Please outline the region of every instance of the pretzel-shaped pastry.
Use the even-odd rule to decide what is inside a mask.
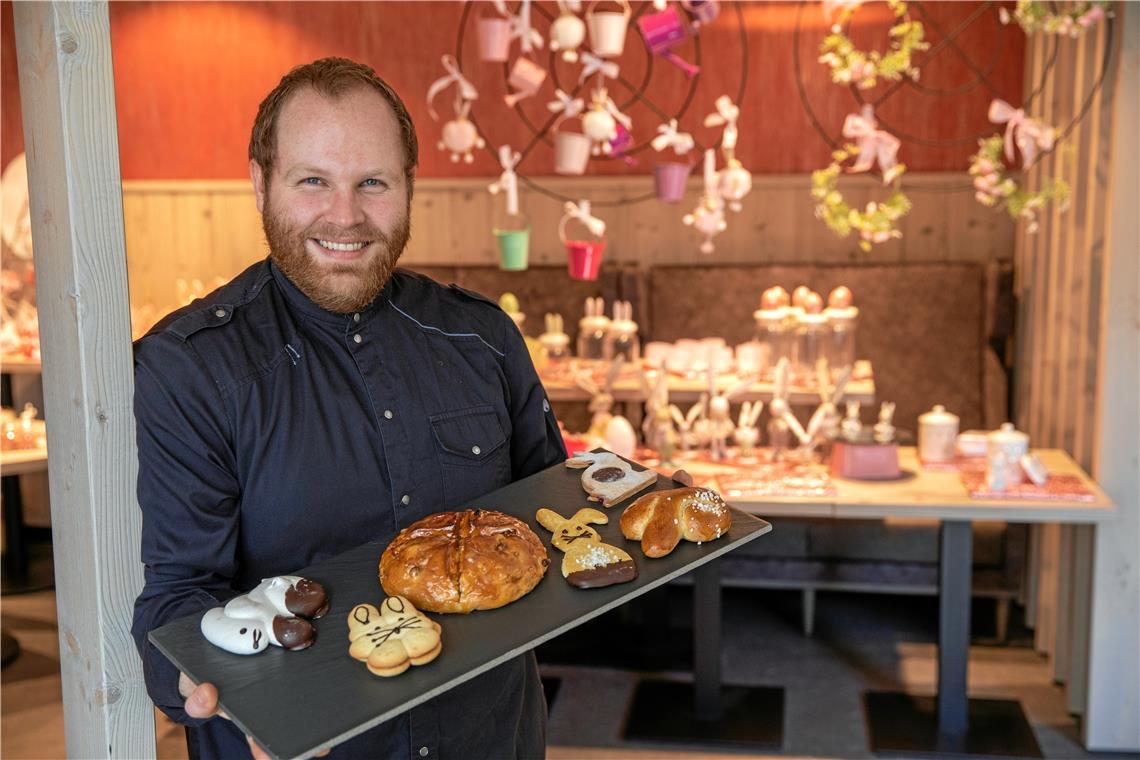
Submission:
[[[728,506],[715,491],[695,486],[650,493],[638,498],[624,511],[620,519],[621,532],[628,539],[641,541],[642,549],[647,557],[655,558],[667,555],[677,546],[681,539],[699,543],[714,540],[728,532],[732,521]]]

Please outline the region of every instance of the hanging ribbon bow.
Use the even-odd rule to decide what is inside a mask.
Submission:
[[[579,78],[579,83],[583,82],[590,76],[595,73],[600,73],[605,77],[612,79],[616,79],[619,75],[620,70],[618,64],[612,61],[607,61],[589,52],[583,52],[581,55],[581,60],[583,64],[583,69]]]
[[[565,219],[576,219],[586,226],[590,233],[598,237],[604,236],[606,228],[606,223],[602,220],[591,215],[591,206],[589,200],[583,199],[577,204],[567,201],[564,206]]]
[[[505,0],[493,0],[493,4],[500,14],[509,19],[510,39],[519,39],[521,50],[525,53],[530,53],[533,47],[542,48],[545,43],[541,35],[530,26],[530,0],[522,0],[518,16],[512,16],[506,8]]]
[[[823,0],[821,7],[825,21],[830,24],[833,23],[834,16],[838,12],[843,12],[855,9],[861,4],[862,0]]]
[[[1052,149],[1055,139],[1055,130],[1038,120],[1028,118],[1023,109],[1015,109],[1004,100],[996,99],[990,104],[988,116],[990,121],[997,124],[1006,123],[1004,139],[1005,157],[1011,161],[1015,160],[1014,142],[1022,155],[1024,168],[1029,168],[1035,161],[1039,150],[1047,151]]]
[[[695,142],[690,134],[678,132],[678,123],[676,119],[671,119],[668,124],[662,124],[657,127],[658,136],[652,139],[651,144],[652,148],[659,152],[671,146],[677,154],[684,155],[695,147]]]
[[[722,147],[727,156],[731,156],[737,142],[738,132],[736,123],[739,115],[739,109],[727,95],[721,95],[715,102],[717,113],[706,116],[703,123],[707,127],[726,125],[723,134]]]
[[[557,122],[577,116],[584,110],[585,105],[582,98],[573,98],[569,95],[560,89],[555,89],[555,95],[557,100],[548,102],[547,107],[551,112],[555,113],[562,112]]]
[[[519,214],[517,176],[514,171],[514,167],[519,163],[522,155],[518,152],[513,152],[508,144],[499,147],[499,161],[503,170],[497,181],[489,185],[488,189],[492,195],[496,194],[501,191],[505,192],[507,204],[507,213],[512,216]]]
[[[877,161],[883,176],[884,183],[888,182],[897,163],[897,155],[900,145],[900,140],[886,131],[877,129],[878,124],[873,115],[873,107],[868,104],[863,107],[861,114],[849,114],[846,118],[842,131],[844,137],[855,140],[860,150],[856,163],[850,168],[850,172],[861,172],[870,170]]]
[[[454,57],[449,54],[444,54],[441,58],[441,63],[448,74],[436,80],[430,85],[427,95],[429,113],[434,120],[438,120],[438,116],[433,107],[432,103],[435,96],[452,83],[456,83],[458,87],[458,96],[465,101],[472,101],[478,98],[478,93],[473,84],[463,76]]]

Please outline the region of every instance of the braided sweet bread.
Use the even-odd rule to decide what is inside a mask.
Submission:
[[[733,521],[727,505],[716,492],[705,488],[687,487],[654,492],[640,497],[625,509],[620,519],[621,532],[628,540],[641,540],[642,550],[647,557],[656,558],[669,554],[682,539],[694,542],[713,541],[728,532]]]

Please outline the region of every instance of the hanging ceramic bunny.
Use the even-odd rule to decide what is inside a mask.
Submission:
[[[726,201],[732,211],[739,212],[742,208],[741,199],[750,192],[752,184],[751,175],[735,157],[735,151],[738,135],[737,120],[739,116],[739,109],[726,94],[716,100],[716,112],[707,116],[703,122],[706,127],[724,125],[721,147],[726,161],[726,167],[718,173],[716,180],[718,194]]]
[[[585,40],[586,28],[585,22],[576,15],[581,9],[580,0],[558,0],[557,4],[560,12],[559,17],[552,22],[550,28],[550,49],[555,52],[561,51],[562,60],[571,63],[578,61],[578,54],[577,50]]]
[[[441,62],[448,74],[434,81],[430,86],[427,95],[429,113],[433,119],[438,121],[438,116],[433,107],[433,100],[437,94],[454,83],[457,87],[454,105],[456,118],[445,123],[442,132],[442,138],[438,145],[439,149],[449,151],[451,160],[457,163],[461,158],[466,164],[474,161],[474,150],[483,148],[485,144],[474,125],[467,117],[472,103],[478,96],[476,89],[462,74],[454,57],[449,54],[441,56]]]
[[[728,227],[724,215],[724,203],[719,194],[715,169],[715,152],[710,149],[705,152],[704,169],[704,190],[700,202],[693,212],[684,216],[682,220],[685,225],[693,227],[705,237],[699,248],[701,253],[710,254],[716,249],[711,239]]]
[[[620,111],[609,96],[605,87],[599,87],[592,93],[591,104],[582,119],[584,133],[592,142],[591,155],[611,154],[612,150],[612,142],[619,136],[617,127],[619,123],[628,130],[632,128],[632,120]]]

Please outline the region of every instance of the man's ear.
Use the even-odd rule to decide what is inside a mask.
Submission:
[[[259,213],[264,213],[264,205],[266,194],[266,189],[265,184],[268,179],[264,174],[260,165],[256,160],[251,159],[249,163],[250,176],[255,194],[256,205]]]

